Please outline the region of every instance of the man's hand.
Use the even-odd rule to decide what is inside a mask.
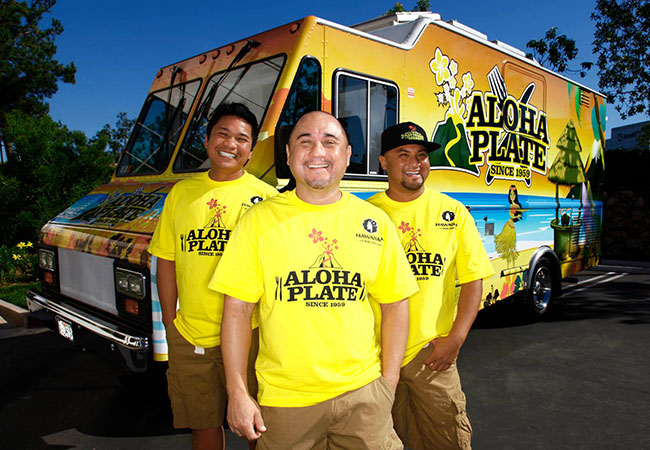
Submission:
[[[251,320],[255,304],[245,302],[225,294],[221,334],[221,347],[224,363],[226,378],[226,384],[229,400],[227,415],[227,419],[231,429],[237,436],[244,437],[250,441],[258,439],[266,428],[263,422],[259,406],[249,394],[246,380],[247,364],[251,341]]]
[[[461,285],[461,289],[458,304],[458,310],[456,318],[448,336],[437,338],[431,341],[433,348],[429,357],[425,359],[425,363],[432,371],[442,371],[446,370],[454,363],[467,336],[478,311],[482,293],[482,280],[478,279]]]
[[[437,338],[430,342],[433,348],[430,354],[424,361],[425,365],[430,369],[434,371],[442,371],[447,370],[456,359],[463,343],[463,341],[455,338],[451,336]]]
[[[229,399],[227,414],[227,420],[231,430],[238,436],[246,439],[250,441],[258,439],[266,429],[261,415],[261,411],[257,403],[247,393],[243,392],[235,396],[231,396]]]

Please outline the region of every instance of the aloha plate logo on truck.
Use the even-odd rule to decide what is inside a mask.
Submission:
[[[432,140],[442,146],[441,151],[433,152],[430,157],[432,168],[458,170],[480,176],[479,168],[487,163],[485,181],[488,186],[496,179],[524,182],[530,188],[533,171],[545,176],[547,170],[547,156],[550,145],[546,113],[529,103],[535,89],[535,82],[530,82],[518,98],[508,92],[505,81],[496,65],[487,75],[490,92],[474,91],[474,79],[470,71],[462,75],[462,86],[457,85],[458,63],[441,52],[440,48],[436,48],[435,56],[430,63],[430,69],[435,74],[436,84],[444,89],[437,93],[438,105],[447,107],[445,120],[437,124]]]

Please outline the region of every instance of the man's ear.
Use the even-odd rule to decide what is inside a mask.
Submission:
[[[381,167],[384,171],[387,171],[387,167],[386,158],[382,155],[380,155],[379,158],[380,163]]]
[[[347,154],[347,160],[346,167],[349,167],[350,163],[351,154],[352,148],[348,143],[346,152]]]
[[[290,148],[288,142],[285,146],[286,150],[286,162],[287,166],[289,166],[290,154]]]
[[[244,162],[244,167],[249,163],[251,159],[253,154],[253,150],[251,148],[251,152],[250,152],[248,157],[245,163]]]

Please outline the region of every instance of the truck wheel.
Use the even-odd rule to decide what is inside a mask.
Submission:
[[[527,303],[533,315],[539,317],[546,315],[551,307],[554,296],[553,284],[554,284],[552,267],[548,259],[542,257],[536,265],[533,272],[532,281],[527,293]]]

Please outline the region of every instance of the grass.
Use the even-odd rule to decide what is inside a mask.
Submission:
[[[0,299],[21,307],[26,309],[27,307],[25,297],[27,290],[40,287],[40,283],[36,282],[31,282],[29,283],[19,283],[1,286],[0,287]]]

